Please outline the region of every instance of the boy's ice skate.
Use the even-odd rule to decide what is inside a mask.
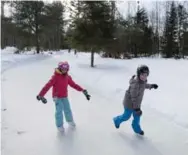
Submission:
[[[144,136],[144,131],[142,131],[138,134]]]
[[[117,121],[117,118],[115,116],[113,119],[114,124],[117,129],[121,126],[120,125]]]

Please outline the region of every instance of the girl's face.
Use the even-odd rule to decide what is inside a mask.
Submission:
[[[148,74],[147,73],[143,73],[141,74],[140,75],[140,80],[145,81],[147,80]]]
[[[60,69],[61,73],[63,74],[67,74],[68,70],[66,70]]]

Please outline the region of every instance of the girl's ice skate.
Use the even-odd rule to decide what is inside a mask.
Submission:
[[[59,132],[64,132],[65,130],[63,126],[57,128]]]
[[[69,127],[73,128],[77,127],[76,126],[75,122],[68,122],[69,126]]]

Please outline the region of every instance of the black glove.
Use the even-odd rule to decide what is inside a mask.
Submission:
[[[92,97],[88,94],[87,90],[83,90],[84,95],[86,96],[87,100],[90,100],[90,97]]]
[[[158,87],[158,85],[157,84],[153,84],[152,83],[151,88],[157,89]]]
[[[139,116],[143,115],[142,114],[142,110],[139,108],[135,109],[134,108],[135,113]]]
[[[46,98],[45,98],[41,96],[37,95],[37,97],[36,97],[39,102],[41,100],[45,105],[47,102]]]

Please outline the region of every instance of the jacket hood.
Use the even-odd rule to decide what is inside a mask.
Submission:
[[[55,68],[54,74],[57,75],[68,75],[68,73],[63,74],[58,68]]]
[[[54,72],[54,74],[60,75],[58,74],[62,75],[61,71],[57,68],[56,68]]]

